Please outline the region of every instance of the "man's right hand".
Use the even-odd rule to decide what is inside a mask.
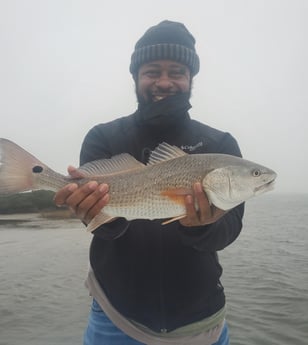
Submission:
[[[107,184],[99,184],[95,181],[91,181],[83,185],[79,186],[75,183],[71,183],[65,186],[56,193],[54,199],[55,204],[59,206],[68,206],[74,213],[74,214],[86,224],[89,224],[92,219],[100,212],[103,207],[107,205],[109,198],[108,189],[109,189]],[[82,178],[83,176],[79,174],[76,168],[70,166],[68,169],[69,174],[74,178]]]

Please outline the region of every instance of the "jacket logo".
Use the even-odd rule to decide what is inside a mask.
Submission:
[[[198,148],[203,146],[203,142],[202,141],[200,142],[193,146],[194,145],[181,145],[181,149],[185,151],[193,152],[194,151]]]

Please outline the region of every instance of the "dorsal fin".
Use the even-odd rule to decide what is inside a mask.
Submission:
[[[79,168],[78,171],[82,173],[84,177],[89,177],[102,175],[106,175],[120,172],[133,170],[143,168],[146,166],[134,158],[134,157],[127,153],[122,153],[111,158],[101,159],[87,163]]]
[[[149,159],[148,165],[151,165],[174,159],[180,157],[187,155],[184,151],[177,147],[164,142],[160,144],[151,152]]]

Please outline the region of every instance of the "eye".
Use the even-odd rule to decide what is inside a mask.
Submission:
[[[43,167],[39,166],[35,166],[32,168],[32,172],[35,173],[41,173],[43,171]]]
[[[171,78],[179,78],[184,74],[179,71],[171,71],[169,74]]]
[[[149,78],[158,78],[160,74],[161,73],[157,70],[148,70],[146,71],[145,71],[144,75],[145,75]]]
[[[252,172],[252,176],[255,177],[259,177],[261,174],[261,170],[257,169],[254,169]]]

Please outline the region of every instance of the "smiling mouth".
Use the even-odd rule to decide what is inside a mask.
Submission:
[[[156,95],[152,95],[152,98],[153,102],[156,102],[171,96],[174,95],[173,93],[171,94],[164,94]]]
[[[165,98],[167,96],[155,96],[152,98],[154,102],[159,101]]]

